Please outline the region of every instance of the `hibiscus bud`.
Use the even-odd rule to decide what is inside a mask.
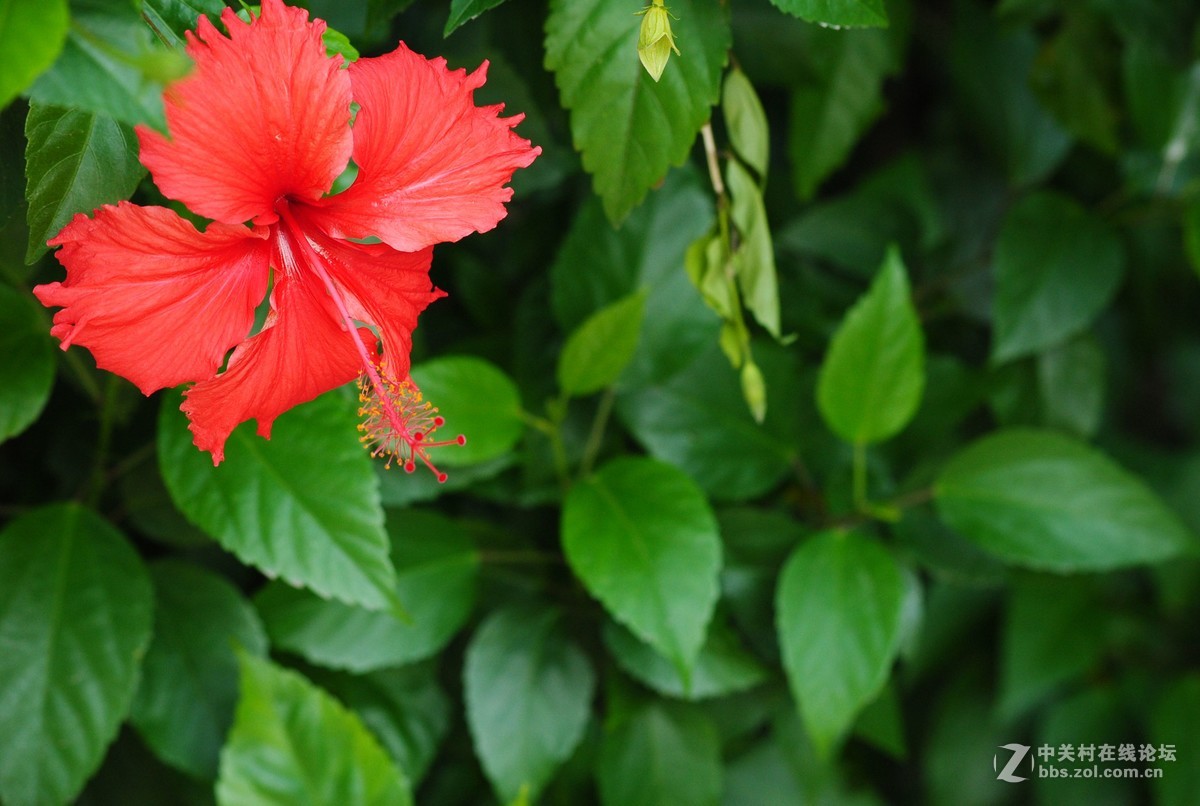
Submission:
[[[643,66],[656,82],[660,79],[672,50],[679,56],[680,52],[674,42],[670,24],[671,15],[664,5],[664,0],[653,0],[653,4],[639,12],[643,17],[639,33],[638,54]]]

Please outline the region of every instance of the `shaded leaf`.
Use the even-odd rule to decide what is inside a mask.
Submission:
[[[602,741],[596,772],[602,803],[608,806],[701,806],[716,803],[721,792],[721,763],[718,737],[710,721],[701,713],[686,706],[658,701],[640,705],[607,732]]]
[[[443,35],[448,37],[452,32],[462,25],[474,19],[483,13],[505,2],[505,0],[452,0],[450,12],[443,31]]]
[[[146,172],[138,160],[138,146],[132,130],[104,115],[33,103],[26,121],[26,164],[29,240],[25,259],[30,264],[47,251],[46,241],[54,236],[78,213],[91,214],[97,207],[128,199]]]
[[[947,524],[983,548],[1017,565],[1063,572],[1111,569],[1134,564],[1156,562],[1196,550],[1197,542],[1178,519],[1144,483],[1089,446],[1055,432],[1030,429],[1007,429],[983,438],[960,452],[944,467],[933,488],[939,514]]]
[[[131,720],[147,744],[160,758],[197,777],[215,779],[219,754],[232,720],[238,693],[236,648],[262,656],[267,650],[266,634],[254,610],[234,587],[217,575],[181,561],[167,560],[150,568],[155,594],[154,636],[144,658],[141,679],[132,709]]]
[[[727,73],[723,84],[721,106],[731,145],[739,158],[760,177],[766,177],[769,158],[769,126],[764,108],[753,86],[743,71],[734,65]]]
[[[513,607],[495,611],[477,630],[467,650],[464,669],[464,695],[467,718],[477,754],[501,802],[508,803],[520,798],[533,802],[559,766],[566,760],[584,735],[595,680],[588,658],[566,635],[555,610]]]
[[[361,672],[423,660],[441,649],[463,625],[473,608],[479,557],[470,538],[459,524],[435,513],[409,510],[390,512],[386,523],[396,575],[395,594],[408,616],[402,619],[392,612],[371,611],[335,601],[328,601],[278,582],[269,584],[254,599],[275,646],[300,654],[315,664]]]
[[[124,536],[89,510],[71,503],[36,509],[10,522],[0,535],[0,631],[5,649],[0,654],[0,709],[5,727],[0,732],[0,795],[7,804],[71,801],[98,766],[127,713],[137,685],[138,665],[150,639],[153,602],[150,584],[141,560]]]
[[[807,21],[836,27],[887,26],[888,20],[884,0],[772,0],[772,3],[782,10]]]
[[[1084,330],[1111,301],[1124,272],[1125,258],[1121,242],[1111,229],[1072,200],[1050,192],[1040,192],[1019,202],[1008,214],[996,245],[994,260],[997,286],[994,308],[995,335],[992,354],[997,363],[1042,350]]]
[[[53,346],[44,322],[32,307],[32,301],[9,287],[0,285],[0,442],[22,432],[39,417],[49,396],[55,376],[55,362]]]

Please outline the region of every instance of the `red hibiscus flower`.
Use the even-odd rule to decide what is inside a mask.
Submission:
[[[341,57],[328,58],[321,38],[326,24],[278,0],[263,0],[261,14],[246,24],[227,8],[222,17],[227,37],[202,16],[186,48],[196,65],[191,75],[169,87],[164,97],[168,136],[138,126],[142,161],[163,193],[213,221],[202,231],[169,209],[121,203],[76,218],[51,241],[68,277],[33,289],[43,305],[58,307],[52,331],[65,349],[74,342],[91,350],[99,366],[128,378],[145,393],[191,381],[183,404],[196,445],[221,463],[225,441],[238,423],[255,418],[260,436],[269,438],[272,422],[281,412],[358,377],[362,379],[366,440],[410,469],[425,456],[429,432],[442,424],[408,379],[411,336],[421,310],[442,294],[428,280],[432,245],[491,229],[505,216],[511,175],[541,153],[511,130],[523,116],[499,118],[501,107],[476,107],[471,95],[485,81],[486,63],[473,73],[447,70],[444,59],[426,60],[401,43],[395,52],[342,67]],[[326,195],[352,158],[359,172],[348,190]],[[269,310],[260,332],[250,336],[257,308],[270,289]]]

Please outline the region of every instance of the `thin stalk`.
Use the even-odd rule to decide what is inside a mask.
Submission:
[[[581,478],[590,474],[602,444],[608,420],[611,414],[615,400],[615,388],[610,386],[605,391],[600,400],[585,447],[579,473]]]

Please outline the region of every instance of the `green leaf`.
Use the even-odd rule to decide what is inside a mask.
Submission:
[[[635,215],[613,230],[596,199],[589,200],[576,215],[551,268],[552,302],[556,318],[566,331],[576,328],[592,313],[641,289],[646,289],[645,315],[635,356],[620,384],[631,389],[657,380],[684,366],[715,339],[719,322],[692,287],[682,268],[686,247],[708,229],[713,217],[711,194],[692,170],[671,171],[662,187],[656,190]]]
[[[310,674],[314,681],[333,694],[356,713],[389,753],[414,786],[421,780],[434,758],[438,747],[450,729],[451,703],[437,682],[435,662],[431,661],[362,674],[355,674],[315,669]]]
[[[1037,377],[1042,409],[1042,421],[1045,425],[1061,429],[1081,438],[1093,437],[1099,427],[1103,413],[1107,377],[1105,352],[1095,341],[1086,337],[1077,338],[1041,353],[1037,358]]]
[[[1183,210],[1183,219],[1184,241],[1187,255],[1192,269],[1200,276],[1200,198],[1188,204]]]
[[[443,357],[414,365],[410,374],[426,399],[432,403],[446,420],[445,434],[463,434],[468,438],[465,445],[430,449],[429,454],[436,464],[450,467],[481,463],[504,455],[515,446],[524,430],[520,395],[513,381],[498,367],[480,358],[465,355]]]
[[[1188,758],[1185,748],[1196,746],[1200,739],[1200,676],[1193,671],[1175,681],[1159,700],[1151,716],[1150,735],[1156,747],[1169,746],[1178,753],[1176,762],[1158,760],[1154,765],[1165,769],[1165,775],[1154,780],[1155,790],[1159,798],[1156,802],[1166,806],[1187,806],[1193,799],[1200,786],[1200,770],[1182,759]]]
[[[1003,630],[999,712],[1010,718],[1019,718],[1062,685],[1085,674],[1101,662],[1106,644],[1106,625],[1110,618],[1107,605],[1100,593],[1096,580],[1089,577],[1028,576],[1018,579],[1011,589]]]
[[[721,790],[721,762],[718,736],[712,724],[703,714],[691,707],[664,702],[649,702],[639,706],[608,731],[602,741],[596,772],[602,805],[609,806],[701,806],[717,803]]]
[[[447,37],[456,29],[479,16],[483,13],[502,4],[506,0],[452,0],[450,12],[442,34]]]
[[[54,236],[78,213],[90,213],[100,206],[128,199],[146,172],[138,160],[138,145],[132,129],[106,116],[33,103],[26,121],[26,163],[29,239],[25,262],[32,263],[47,251],[46,241]]]
[[[392,613],[372,611],[321,598],[277,582],[266,586],[254,600],[275,646],[297,653],[316,664],[360,672],[422,660],[438,652],[464,624],[474,606],[479,557],[471,539],[459,524],[437,514],[411,510],[389,512],[386,526],[391,540],[391,558],[396,570],[396,596],[408,615],[404,621]]]
[[[49,396],[55,376],[55,363],[53,346],[45,322],[34,310],[32,300],[7,286],[0,285],[0,442],[22,432],[39,417]]]
[[[646,292],[642,290],[607,305],[584,321],[569,337],[560,355],[557,370],[558,385],[564,394],[577,396],[591,394],[612,385],[633,358],[638,342],[645,310]]]
[[[812,36],[812,42],[819,56],[813,58],[816,75],[800,82],[792,94],[788,142],[796,191],[802,199],[811,198],[823,180],[845,162],[858,140],[883,111],[883,84],[886,77],[895,68],[891,44],[887,35],[879,31],[819,32],[823,36]]]
[[[876,542],[856,533],[825,532],[804,542],[791,555],[781,573],[776,594],[777,626],[785,671],[808,732],[821,755],[827,756],[853,723],[859,711],[878,696],[888,678],[900,641],[904,584],[902,574],[891,554]]]
[[[1124,274],[1125,258],[1120,239],[1105,223],[1087,212],[1071,199],[1049,192],[1040,192],[1023,199],[1008,213],[995,248],[996,295],[994,303],[995,334],[992,353],[996,362],[1006,361],[1045,349],[1085,330],[1112,299]]]
[[[735,66],[728,71],[723,85],[721,106],[731,145],[739,158],[760,177],[766,178],[769,159],[770,135],[766,113],[753,86],[742,70]]]
[[[848,311],[831,342],[818,380],[817,399],[822,418],[838,436],[856,445],[864,445],[885,440],[902,430],[916,413],[924,387],[924,338],[911,297],[905,268],[898,250],[893,247],[867,293]]]
[[[1013,563],[1033,568],[1065,572],[1111,569],[1134,564],[1156,562],[1196,550],[1196,540],[1160,499],[1140,480],[1091,447],[1055,432],[1029,429],[1006,429],[981,439],[955,456],[943,469],[933,488],[940,516],[950,526],[985,549]]]
[[[715,519],[702,493],[688,477],[669,465],[649,459],[627,457],[613,461],[571,489],[565,501],[562,519],[562,538],[566,559],[573,572],[614,618],[671,660],[685,677],[700,650],[718,595],[717,577],[721,566],[721,548]]]
[[[214,468],[209,455],[194,448],[176,394],[164,396],[158,423],[158,457],[168,491],[181,513],[242,560],[293,585],[307,587],[320,595],[375,610],[395,606],[395,576],[389,557],[377,480],[367,454],[358,443],[353,404],[345,394],[331,393],[284,413],[274,425],[270,441],[258,437],[251,422],[240,425],[227,441],[225,462]]]
[[[810,22],[840,27],[887,26],[888,20],[884,0],[771,0],[774,5],[788,13]]]
[[[259,656],[267,654],[266,634],[252,607],[229,582],[197,566],[170,559],[150,568],[156,598],[154,635],[144,659],[141,679],[130,718],[147,745],[163,760],[199,778],[215,779],[219,754],[232,721],[238,693],[236,647]]]
[[[151,636],[152,590],[141,560],[123,535],[91,511],[70,503],[37,509],[10,522],[0,535],[0,630],[4,647],[0,655],[0,714],[4,715],[0,738],[0,795],[7,804],[71,802],[99,764],[126,716],[136,688],[139,663]]]
[[[226,4],[218,0],[141,0],[139,5],[144,21],[159,38],[172,47],[180,47],[185,43],[184,32],[196,30],[199,16],[203,15],[208,16],[211,22],[217,23]]]
[[[241,652],[241,694],[227,745],[221,754],[220,775],[216,787],[217,802],[224,805],[267,804],[290,806],[297,803],[396,806],[404,806],[413,803],[408,781],[354,714],[295,672],[281,668]]]
[[[467,719],[478,756],[502,804],[522,798],[532,802],[582,738],[588,720],[595,679],[588,657],[567,637],[560,623],[560,614],[554,610],[512,607],[495,611],[479,628],[466,651],[463,683]]]
[[[961,100],[957,115],[971,125],[978,138],[1004,170],[1009,180],[1016,185],[1032,184],[1049,174],[1065,156],[1071,145],[1071,137],[1039,103],[1029,83],[1030,73],[1038,46],[1036,40],[1028,28],[1013,29],[998,25],[989,12],[977,3],[960,2],[956,4],[953,39],[949,51],[952,75]]]
[[[790,418],[799,391],[794,353],[755,348],[764,371],[769,401],[764,424],[755,423],[742,396],[738,376],[717,346],[710,341],[709,348],[680,373],[629,390],[618,397],[617,410],[622,421],[654,457],[681,468],[709,495],[724,500],[739,500],[759,495],[775,485],[797,455]]]
[[[671,5],[673,33],[683,55],[674,60],[657,83],[643,70],[636,56],[640,18],[626,5],[605,0],[552,0],[546,25],[545,66],[554,73],[563,106],[570,111],[574,145],[581,153],[584,168],[593,175],[594,189],[601,198],[608,217],[614,224],[620,222],[666,174],[670,165],[682,165],[719,95],[721,74],[731,42],[727,7],[707,0],[674,0]]]
[[[177,74],[179,65],[163,64],[178,59],[187,64],[183,56],[153,46],[150,31],[130,4],[113,4],[91,6],[86,10],[72,14],[70,31],[61,53],[51,69],[43,73],[31,87],[29,93],[31,100],[41,105],[53,105],[102,114],[127,124],[149,123],[160,127],[164,120],[160,81],[150,80],[148,73],[167,67],[167,78]]]
[[[27,0],[0,0],[0,108],[5,107],[32,83],[37,76],[52,65],[62,49],[69,27],[68,5],[66,0],[40,0],[34,3]]]
[[[731,198],[731,216],[741,237],[741,242],[733,256],[733,262],[743,303],[753,314],[756,320],[775,338],[780,338],[780,308],[773,243],[762,192],[754,179],[737,160],[727,162],[726,177]]]
[[[742,647],[734,632],[716,622],[710,626],[707,638],[697,657],[689,679],[685,681],[670,661],[627,630],[611,622],[605,622],[603,636],[606,646],[623,670],[661,694],[671,697],[696,700],[722,696],[754,687],[767,679],[767,671],[754,657]]]
[[[1096,17],[1090,13],[1068,12],[1058,34],[1045,44],[1034,65],[1031,84],[1046,107],[1074,134],[1106,154],[1114,154],[1117,149],[1117,111],[1111,95],[1110,84],[1114,83],[1110,62],[1116,45]]]

